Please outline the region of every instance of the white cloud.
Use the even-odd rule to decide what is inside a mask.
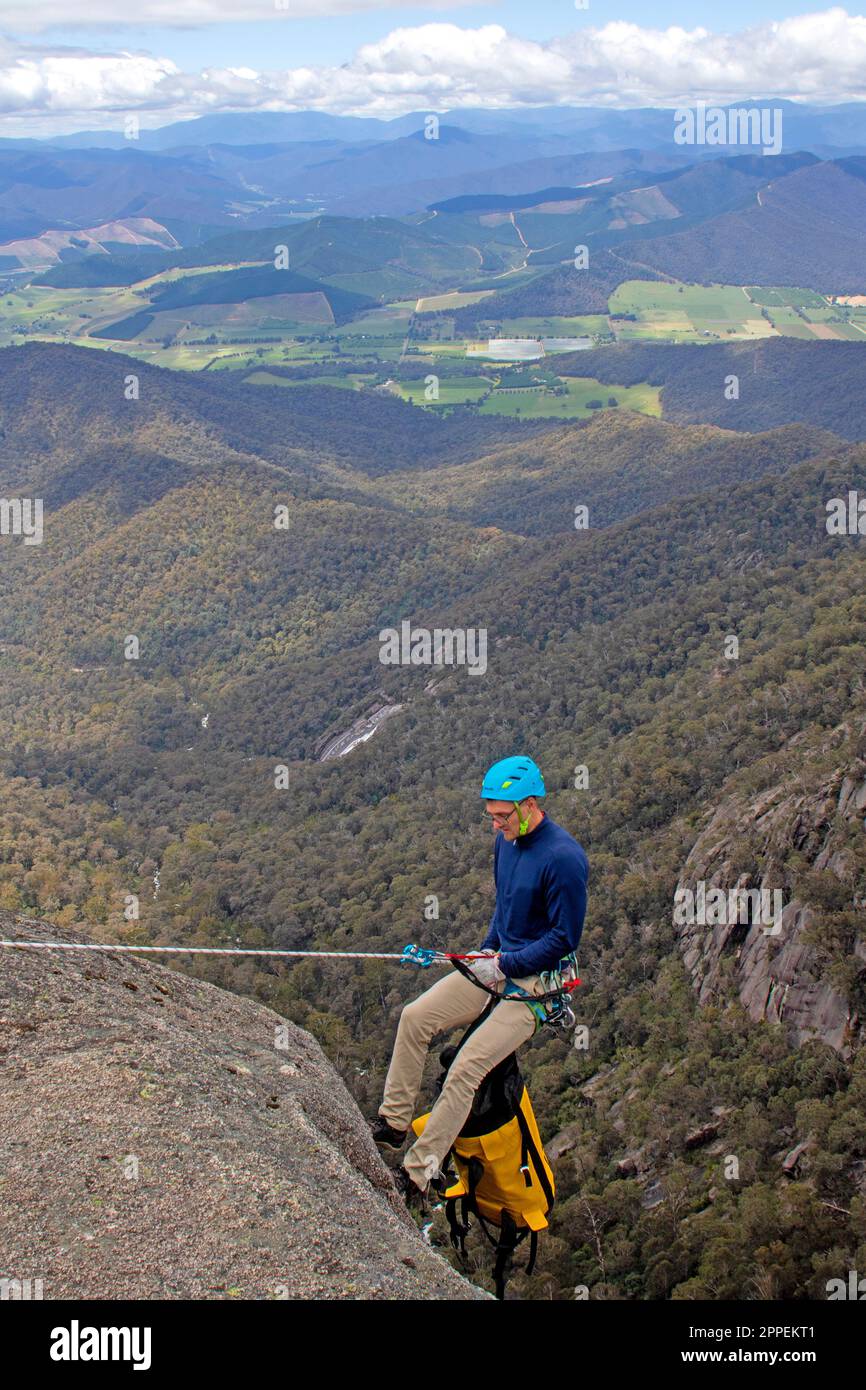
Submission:
[[[866,19],[837,6],[824,11],[761,24],[733,34],[714,33],[705,28],[653,30],[625,22],[613,22],[596,31],[582,31],[551,41],[550,48],[568,59],[574,76],[579,78],[589,99],[619,95],[625,105],[638,105],[647,100],[674,105],[679,98],[733,99],[759,95],[834,101],[866,97]],[[619,75],[619,89],[610,82],[613,75]]]
[[[498,23],[467,30],[451,22],[397,28],[377,42],[366,44],[342,67],[302,67],[279,71],[259,71],[243,66],[183,72],[170,60],[138,52],[99,54],[85,50],[0,45],[0,109],[20,117],[65,118],[67,129],[83,119],[137,111],[151,124],[212,111],[317,109],[341,113],[389,116],[413,109],[433,110],[465,106],[498,107],[547,104],[676,105],[694,101],[776,96],[836,102],[866,97],[866,18],[835,9],[778,21],[730,35],[711,34],[706,28],[654,30],[618,21],[542,43],[511,35]]]

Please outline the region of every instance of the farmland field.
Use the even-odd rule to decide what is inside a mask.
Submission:
[[[833,333],[836,338],[844,340],[864,342],[866,338],[866,316],[858,315],[839,323],[832,324]]]
[[[597,314],[581,316],[519,317],[500,320],[501,336],[508,337],[576,337],[606,335],[610,331],[606,315]]]
[[[94,289],[86,290],[31,286],[3,295],[0,299],[0,345],[6,345],[23,337],[36,336],[63,341],[69,337],[84,336],[96,328],[138,312],[147,307],[147,300],[129,288]]]
[[[861,340],[866,336],[866,310],[863,306],[834,303],[814,291],[787,287],[749,287],[748,294],[756,304],[766,307],[773,325],[779,333],[804,339]]]
[[[324,374],[297,380],[277,376],[264,369],[252,373],[244,379],[248,384],[286,387],[320,385],[327,385],[345,389],[357,390],[374,379],[372,374],[350,373],[344,375],[334,374]]]
[[[631,387],[605,385],[592,378],[560,377],[560,382],[566,389],[566,395],[556,395],[538,385],[507,389],[495,385],[499,378],[495,372],[488,376],[440,377],[438,401],[426,401],[423,379],[399,384],[400,395],[416,404],[433,408],[441,408],[480,399],[479,411],[483,414],[499,414],[522,418],[587,418],[596,412],[587,405],[591,401],[601,401],[604,408],[619,408],[657,416],[661,413],[658,389],[643,382]],[[608,400],[613,397],[617,402],[617,407],[608,407]]]
[[[616,398],[618,408],[655,416],[661,416],[659,389],[643,382],[631,387],[604,384],[592,378],[578,377],[560,377],[568,393],[564,398],[545,391],[495,391],[479,407],[481,414],[500,414],[530,418],[588,418],[597,412],[587,406],[589,401],[600,400],[607,409],[610,397]]]
[[[173,353],[197,354],[195,361],[210,370],[231,369],[235,370],[268,365],[299,365],[314,362],[328,363],[334,359],[334,346],[328,343],[296,343],[286,339],[264,346],[260,345],[244,347],[234,344],[227,344],[215,347],[205,345],[170,347],[153,359],[158,365],[179,365],[172,360]],[[145,356],[144,352],[135,351],[135,356]]]
[[[620,341],[660,339],[676,342],[704,341],[719,338],[758,338],[772,335],[775,331],[740,287],[720,285],[713,286],[685,285],[639,281],[627,281],[618,287],[609,299],[610,314],[633,314],[634,320],[613,320],[610,326]]]
[[[477,302],[493,294],[494,290],[483,290],[470,292],[458,291],[420,298],[416,305],[416,312],[425,313],[458,308]]]
[[[827,298],[811,290],[783,287],[709,286],[628,281],[618,287],[608,302],[612,314],[633,314],[634,318],[612,320],[611,327],[620,341],[660,339],[675,342],[704,342],[718,340],[761,338],[777,334],[802,339],[832,339],[853,341],[866,336],[866,308],[831,304]]]
[[[827,306],[827,301],[815,291],[784,287],[758,287],[748,286],[746,292],[754,304],[771,308],[784,306],[819,309]]]
[[[399,391],[403,398],[411,401],[417,405],[428,405],[432,407],[454,405],[477,400],[490,390],[493,384],[492,379],[479,375],[468,376],[441,377],[439,381],[438,399],[428,401],[425,396],[425,383],[423,379],[411,381],[399,384]]]

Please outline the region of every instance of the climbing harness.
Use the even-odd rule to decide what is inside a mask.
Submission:
[[[501,992],[491,988],[480,981],[465,961],[480,958],[480,954],[462,955],[451,954],[448,958],[457,970],[474,984],[496,999],[519,999],[526,1002],[536,1019],[535,1033],[546,1024],[566,1031],[575,1026],[576,1021],[571,1002],[571,992],[582,983],[578,975],[576,954],[572,952],[561,959],[557,967],[549,971],[540,972],[538,977],[543,987],[540,993],[533,995],[510,979],[506,980],[505,986]]]
[[[504,992],[505,997],[524,997],[538,1020],[536,1030],[545,1024],[567,1031],[575,1026],[576,1021],[571,1001],[571,991],[581,983],[577,973],[577,959],[573,952],[560,961],[554,970],[540,972],[539,979],[545,990],[537,996],[533,996],[509,979]]]

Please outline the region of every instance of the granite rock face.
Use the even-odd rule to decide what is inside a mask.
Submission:
[[[719,805],[687,856],[677,889],[698,894],[700,884],[724,890],[766,890],[765,903],[776,905],[772,894],[785,883],[785,862],[795,852],[813,869],[841,876],[850,865],[850,850],[844,843],[843,827],[866,816],[866,766],[859,760],[836,769],[813,785],[802,776],[779,783],[750,802],[734,794]],[[724,963],[731,961],[738,996],[752,1019],[785,1025],[794,1046],[816,1037],[846,1055],[855,1043],[865,1023],[850,1008],[844,997],[820,975],[816,950],[802,939],[815,914],[814,905],[781,894],[781,914],[772,922],[747,911],[721,913],[727,920],[716,924],[708,911],[706,923],[687,922],[677,927],[684,962],[702,1003],[719,994]],[[738,873],[738,847],[745,839],[752,847],[761,871],[751,875]],[[866,925],[855,946],[856,954],[866,960]]]
[[[399,1197],[356,1104],[313,1037],[259,1004],[157,964],[153,956],[18,949],[0,947],[0,1279],[42,1280],[44,1299],[485,1299],[491,1296],[462,1278],[424,1239]],[[86,939],[47,924],[0,912],[0,938],[78,942]]]

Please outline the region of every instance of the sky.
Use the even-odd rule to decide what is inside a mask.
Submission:
[[[824,103],[866,99],[866,17],[846,8],[775,0],[730,0],[723,6],[698,0],[556,0],[437,0],[425,5],[384,4],[381,0],[136,0],[126,8],[114,0],[0,0],[0,135],[50,135],[83,128],[117,129],[134,112],[144,128],[213,112],[237,110],[318,110],[386,118],[409,111],[530,105],[677,106],[693,102],[773,97]]]

